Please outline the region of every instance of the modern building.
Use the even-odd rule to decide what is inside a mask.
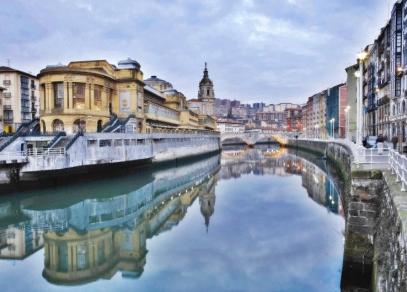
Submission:
[[[326,93],[326,129],[329,137],[333,137],[338,138],[342,137],[341,134],[341,126],[343,131],[342,133],[344,134],[344,126],[345,120],[344,116],[345,114],[344,110],[347,104],[346,99],[347,101],[346,85],[340,84],[328,89]]]
[[[4,87],[3,94],[3,99],[1,111],[3,116],[3,129],[5,133],[10,133],[16,130],[22,123],[26,123],[31,121],[39,116],[39,86],[38,79],[32,74],[8,67],[4,66],[0,66],[0,86]]]

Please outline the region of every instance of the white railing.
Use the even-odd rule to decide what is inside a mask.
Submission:
[[[362,146],[363,147],[358,147],[353,150],[354,151],[355,161],[356,164],[367,164],[371,166],[372,169],[375,165],[381,165],[385,168],[388,166],[389,162],[390,153],[392,149],[388,148],[372,148],[368,149]]]
[[[0,152],[0,161],[9,161],[25,159],[27,156],[25,151],[8,151],[6,152]]]
[[[66,149],[63,147],[59,148],[48,148],[50,149],[44,148],[35,148],[29,149],[26,151],[26,155],[31,156],[46,156],[55,155],[53,156],[65,155],[66,153]]]
[[[407,177],[407,157],[404,155],[400,154],[396,151],[391,149],[390,153],[389,164],[390,162],[391,173],[397,177],[395,182],[401,182],[401,191],[406,191]]]

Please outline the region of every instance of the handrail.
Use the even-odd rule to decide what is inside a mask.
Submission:
[[[58,132],[58,134],[47,144],[46,148],[51,148],[58,142],[61,137],[66,136],[66,134],[63,130],[62,132]]]
[[[83,132],[81,131],[79,131],[79,133],[78,131],[72,139],[65,147],[66,150],[68,150],[80,136],[83,136]]]

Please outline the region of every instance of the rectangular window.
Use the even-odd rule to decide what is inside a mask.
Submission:
[[[3,80],[3,85],[6,86],[10,86],[11,84],[11,80]]]
[[[99,85],[95,85],[94,88],[94,104],[97,109],[101,109],[102,107],[102,93],[103,87]]]
[[[83,83],[73,83],[73,107],[77,109],[83,109],[85,106],[85,84]]]
[[[59,109],[63,108],[64,98],[64,86],[63,82],[56,82],[54,83],[53,83],[54,101],[54,108]]]
[[[111,140],[100,140],[100,147],[110,147],[111,145]]]
[[[76,261],[77,259],[77,270],[84,270],[88,268],[89,259],[88,258],[88,245],[85,243],[84,243],[77,246]]]
[[[58,271],[61,272],[67,272],[68,270],[68,253],[67,246],[66,244],[62,244],[58,246],[57,245],[58,257]]]

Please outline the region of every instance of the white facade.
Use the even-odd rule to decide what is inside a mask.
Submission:
[[[243,124],[234,122],[226,122],[218,121],[217,124],[217,128],[218,130],[221,134],[226,133],[244,133],[245,131],[245,127]]]
[[[4,87],[2,107],[3,116],[4,130],[8,132],[15,131],[21,123],[32,121],[33,113],[35,113],[35,117],[39,117],[39,83],[38,79],[30,74],[26,73],[6,67],[0,67],[0,86]]]

